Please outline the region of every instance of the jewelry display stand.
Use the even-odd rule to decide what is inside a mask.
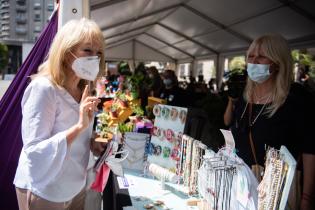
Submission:
[[[288,197],[292,182],[295,173],[296,165],[296,161],[288,150],[285,146],[281,146],[280,151],[273,148],[269,148],[266,153],[266,158],[264,175],[262,180],[259,184],[258,189],[259,198],[258,203],[258,210],[267,210],[272,209],[283,210],[286,208]]]
[[[128,151],[129,153],[128,157],[122,163],[123,167],[129,169],[138,170],[143,171],[144,167],[145,146],[150,136],[149,134],[140,133],[132,132],[126,132],[123,139],[124,149]]]
[[[293,178],[295,173],[296,165],[297,164],[296,161],[288,150],[285,146],[281,146],[280,151],[281,156],[282,154],[283,159],[287,164],[288,165],[287,178],[286,178],[283,190],[281,199],[280,201],[279,210],[284,210],[286,206]]]
[[[147,150],[148,156],[147,161],[150,163],[154,163],[163,167],[175,173],[176,173],[179,166],[182,134],[184,130],[186,119],[188,109],[180,107],[158,104],[153,107],[153,113],[155,117],[154,125],[152,133],[151,142]]]
[[[203,158],[202,164],[198,171],[198,191],[205,205],[201,208],[202,210],[217,209],[227,210],[231,209],[244,210],[242,209],[256,210],[258,197],[257,189],[258,183],[248,166],[229,148],[223,148],[217,153],[213,153],[210,155],[205,155]]]

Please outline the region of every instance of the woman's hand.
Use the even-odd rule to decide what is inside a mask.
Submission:
[[[232,121],[234,108],[234,103],[239,99],[233,98],[229,96],[228,99],[229,99],[228,102],[224,115],[224,123],[226,126],[230,126]]]
[[[81,101],[80,103],[79,120],[77,124],[68,129],[66,134],[67,144],[70,145],[74,140],[81,132],[87,128],[93,119],[94,115],[94,111],[98,111],[97,106],[100,101],[97,97],[92,97],[88,96],[88,86],[87,84],[82,95]]]
[[[80,106],[80,113],[78,125],[83,129],[87,128],[92,120],[94,119],[94,112],[97,111],[98,111],[97,106],[101,100],[96,97],[88,96],[88,86],[87,84],[82,95]]]

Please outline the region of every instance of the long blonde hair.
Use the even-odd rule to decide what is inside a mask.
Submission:
[[[83,18],[79,20],[72,20],[68,22],[59,30],[54,39],[49,51],[47,59],[44,63],[39,66],[39,70],[37,74],[32,76],[32,80],[33,79],[39,76],[45,75],[49,76],[51,81],[55,85],[64,87],[65,83],[67,79],[65,72],[68,63],[67,59],[72,50],[85,41],[92,42],[97,42],[100,46],[102,52],[100,60],[100,70],[105,70],[104,45],[104,40],[103,35],[99,27],[94,21]],[[81,81],[79,85],[83,83]]]
[[[286,40],[280,35],[276,34],[269,34],[260,37],[254,40],[250,46],[247,52],[247,59],[249,53],[258,47],[262,50],[267,58],[277,65],[277,71],[272,79],[273,88],[272,86],[272,99],[271,105],[267,108],[265,113],[271,118],[279,108],[285,101],[289,92],[291,84],[293,80],[293,63],[289,47]],[[247,101],[251,101],[254,85],[255,85],[253,81],[248,78],[247,80],[247,84],[245,88],[244,97]]]

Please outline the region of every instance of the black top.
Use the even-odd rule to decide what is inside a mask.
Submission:
[[[186,94],[184,90],[176,86],[173,87],[169,89],[164,88],[161,92],[160,97],[161,98],[166,100],[167,101],[167,105],[183,107],[187,107],[187,104],[189,99]]]
[[[251,128],[253,140],[255,147],[257,160],[259,164],[263,165],[267,145],[280,150],[281,145],[285,145],[292,155],[297,159],[300,153],[308,153],[315,154],[315,147],[311,146],[314,139],[314,134],[312,129],[314,129],[312,120],[315,119],[314,109],[315,109],[313,98],[301,85],[294,83],[291,87],[289,94],[285,102],[270,119],[264,112],[258,118]],[[242,119],[241,116],[244,111],[246,103],[243,99],[236,103],[233,119],[232,132],[235,139],[237,154],[249,165],[255,164],[249,141],[249,110],[248,106]],[[259,104],[252,104],[252,123],[262,108],[263,105]]]

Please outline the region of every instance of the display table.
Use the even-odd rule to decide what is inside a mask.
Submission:
[[[109,177],[109,179],[105,188],[103,192],[103,210],[122,210],[124,206],[128,206],[132,204],[131,201],[128,190],[126,189],[119,189],[117,180],[117,176],[112,173],[112,171],[111,170]]]
[[[125,208],[128,209],[132,209],[143,210],[145,205],[149,204],[153,204],[159,201],[163,201],[165,204],[160,206],[156,205],[152,209],[160,210],[161,209],[186,210],[197,210],[197,207],[193,207],[187,206],[187,200],[191,199],[183,193],[176,190],[179,186],[175,184],[165,183],[165,187],[163,190],[161,186],[161,181],[154,179],[150,177],[143,177],[139,171],[125,170],[125,176],[128,181],[130,185],[128,189],[120,189],[118,185],[117,176],[113,175],[110,180],[105,189],[104,194],[104,209],[113,209],[111,210],[119,209],[123,209],[127,206],[131,206],[134,208]],[[112,195],[110,195],[110,191],[112,191]],[[112,190],[108,189],[111,188]]]

